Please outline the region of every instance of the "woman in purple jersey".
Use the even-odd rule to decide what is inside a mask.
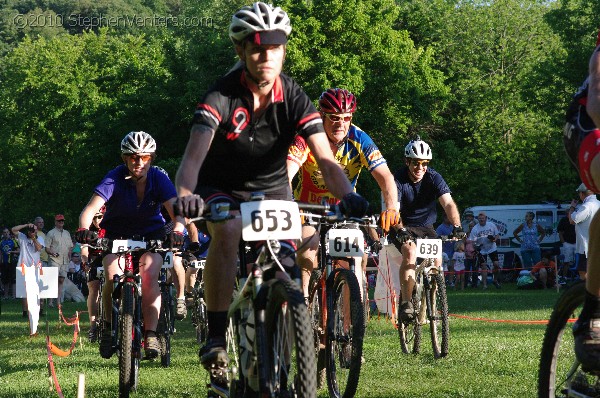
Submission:
[[[150,135],[142,131],[128,133],[121,143],[121,156],[124,163],[109,172],[95,189],[89,202],[82,212],[79,219],[79,228],[76,233],[77,242],[90,243],[98,236],[87,229],[94,216],[102,206],[106,206],[106,211],[100,225],[105,231],[105,237],[111,239],[165,239],[165,220],[161,214],[161,206],[165,207],[169,215],[175,224],[173,232],[168,235],[174,246],[180,246],[183,242],[183,219],[174,216],[173,205],[177,195],[173,184],[163,170],[151,164],[156,156],[156,142]],[[142,254],[139,262],[142,281],[142,308],[145,330],[145,355],[150,358],[156,357],[161,350],[155,333],[161,304],[159,287],[157,281],[163,258],[159,254],[147,252]],[[103,259],[105,274],[110,280],[114,274],[123,274],[116,255],[109,253]],[[102,358],[110,358],[113,354],[110,334],[106,333],[102,336],[100,351]],[[104,308],[108,309],[112,307],[110,300],[113,288],[113,283],[106,283],[103,290]],[[105,315],[105,327],[110,328],[111,315],[109,310]]]

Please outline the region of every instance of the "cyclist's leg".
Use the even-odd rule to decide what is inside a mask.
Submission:
[[[400,286],[402,301],[399,305],[401,313],[399,314],[405,318],[401,320],[409,320],[413,318],[414,312],[411,299],[413,290],[416,282],[415,278],[416,260],[416,246],[414,242],[410,241],[403,244],[401,248],[402,259],[399,272],[400,278]]]
[[[575,339],[575,351],[577,358],[583,365],[587,369],[600,370],[600,245],[598,244],[600,236],[600,212],[597,212],[593,218],[589,230],[589,240],[587,264],[586,289],[586,296],[583,308],[578,320],[573,327],[573,331]]]
[[[87,305],[88,313],[89,317],[90,327],[89,337],[91,341],[95,341],[96,337],[96,326],[98,311],[99,290],[100,282],[97,278],[88,282],[88,290]]]
[[[499,277],[500,269],[498,253],[496,250],[488,255],[489,258],[492,263],[492,274],[493,272],[492,279],[493,283],[499,290],[501,287],[499,281]]]
[[[157,253],[146,252],[141,256],[139,265],[140,273],[142,280],[142,311],[144,320],[145,338],[145,351],[147,357],[156,357],[160,352],[160,346],[156,335],[156,331],[161,304],[160,288],[157,281],[163,261],[162,256]]]
[[[479,253],[478,254],[478,260],[480,265],[481,271],[482,281],[483,285],[483,289],[487,289],[487,276],[488,272],[487,259],[487,255],[483,255]]]
[[[309,225],[303,225],[302,230],[302,241],[296,254],[297,263],[301,270],[302,280],[302,286],[304,297],[308,297],[309,293],[309,283],[311,274],[313,270],[317,265],[317,260],[319,240],[319,235],[315,228]]]
[[[210,369],[216,361],[221,366],[226,366],[225,335],[227,328],[227,313],[233,293],[238,255],[238,247],[241,236],[241,219],[235,219],[220,223],[209,223],[208,226],[211,237],[210,249],[207,256],[203,277],[205,289],[205,299],[207,310],[207,316],[209,328],[207,343],[200,351],[201,361],[204,367]]]
[[[113,352],[112,347],[112,336],[110,331],[112,330],[112,306],[112,294],[114,286],[113,281],[114,275],[121,275],[122,273],[121,268],[124,267],[124,259],[112,254],[107,254],[102,261],[104,268],[105,282],[103,286],[102,296],[104,311],[104,331],[100,344],[100,353],[103,358],[110,358]],[[119,265],[119,260],[121,264]]]
[[[183,266],[183,260],[181,256],[173,256],[174,263],[173,268],[174,273],[173,280],[175,286],[176,292],[176,310],[175,317],[180,320],[185,318],[187,311],[185,304],[185,286],[186,272]]]

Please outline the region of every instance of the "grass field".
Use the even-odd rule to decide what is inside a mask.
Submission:
[[[424,328],[423,350],[419,356],[402,354],[396,331],[388,318],[375,316],[369,322],[366,333],[364,351],[365,362],[362,368],[357,397],[389,398],[398,397],[536,397],[537,368],[545,325],[518,324],[477,321],[451,317],[450,354],[446,359],[433,360],[428,328]],[[43,318],[39,330],[40,336],[29,339],[26,319],[22,318],[20,302],[16,300],[4,300],[0,317],[0,397],[52,397],[58,394],[49,387],[45,341],[46,324]],[[139,390],[131,396],[145,397],[206,397],[207,374],[199,364],[192,326],[189,319],[176,323],[177,331],[173,340],[171,368],[162,368],[159,362],[141,362]],[[556,291],[519,291],[514,285],[506,284],[502,289],[449,291],[449,307],[451,313],[473,317],[503,320],[546,320],[558,296]],[[86,397],[115,397],[118,391],[118,367],[116,357],[104,361],[98,354],[98,346],[82,339],[70,356],[63,358],[54,356],[58,379],[65,397],[75,397],[77,393],[77,380],[79,372],[86,375]],[[47,314],[51,341],[62,350],[69,347],[73,336],[72,328],[58,322],[58,310],[50,309]],[[65,303],[64,310],[65,316],[72,316],[76,310],[85,310],[84,303]],[[82,335],[87,334],[87,317],[83,315]],[[319,390],[319,397],[328,397],[327,390]]]

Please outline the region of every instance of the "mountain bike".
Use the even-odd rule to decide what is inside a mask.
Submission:
[[[114,275],[111,280],[114,286],[112,297],[112,330],[103,330],[103,333],[110,333],[112,340],[112,347],[117,352],[119,359],[119,397],[129,397],[130,391],[136,390],[139,380],[139,368],[140,362],[143,358],[142,348],[143,336],[142,300],[141,277],[138,273],[139,269],[139,256],[133,254],[137,252],[158,251],[165,251],[160,240],[143,241],[133,240],[111,240],[101,237],[96,245],[106,252],[110,252],[124,258],[123,275]]]
[[[439,358],[447,356],[449,349],[449,328],[447,294],[443,271],[435,265],[434,259],[440,257],[442,252],[442,241],[448,240],[442,236],[442,239],[414,239],[417,246],[417,257],[422,259],[415,269],[415,284],[411,299],[415,315],[411,321],[405,323],[400,320],[400,305],[398,305],[398,317],[397,324],[402,352],[407,353],[419,354],[420,349],[423,325],[429,324],[434,357]],[[403,301],[402,294],[400,293],[398,303]]]
[[[168,249],[159,249],[155,250],[165,252],[164,259],[159,275],[159,283],[161,295],[161,307],[156,332],[161,350],[161,365],[169,368],[171,359],[171,337],[175,331],[174,324],[175,319],[174,314],[174,302],[172,292],[173,283],[168,278],[168,271],[173,269],[173,259],[174,253]],[[173,275],[173,270],[170,274]]]
[[[312,323],[317,361],[317,381],[320,385],[326,377],[330,397],[351,397],[355,395],[358,384],[362,359],[362,349],[365,330],[365,312],[363,303],[369,301],[365,290],[363,293],[355,272],[355,258],[361,258],[365,248],[365,238],[359,226],[367,224],[369,219],[347,221],[337,212],[333,214],[319,217],[318,226],[320,242],[319,255],[319,268],[312,273],[309,288],[309,311]],[[336,259],[347,259],[349,264],[348,269],[335,267]],[[310,220],[310,216],[304,215]]]
[[[206,306],[204,299],[204,288],[203,273],[206,260],[204,259],[196,259],[189,261],[184,261],[184,265],[195,269],[197,273],[195,285],[192,289],[191,294],[192,304],[190,309],[191,311],[191,320],[196,332],[196,340],[198,344],[202,344],[206,341],[208,333],[208,324]]]
[[[598,373],[584,372],[575,356],[573,335],[568,324],[575,321],[583,306],[585,298],[585,282],[581,281],[565,290],[555,305],[545,332],[541,352],[538,376],[538,397],[577,397],[582,398],[600,396],[600,379]]]
[[[239,204],[243,227],[239,253],[239,272],[233,297],[228,313],[229,321],[226,338],[229,361],[227,376],[229,391],[225,392],[212,385],[208,384],[208,397],[271,396],[316,397],[316,387],[314,381],[315,368],[312,335],[307,311],[300,285],[300,271],[296,265],[284,266],[287,258],[293,255],[292,246],[285,240],[301,238],[299,204],[288,201],[265,200],[259,195],[254,195],[255,200]],[[241,217],[229,213],[235,208],[228,203],[217,203],[210,206],[208,213],[191,221],[203,220],[216,222]],[[254,262],[248,261],[247,255],[254,257]]]

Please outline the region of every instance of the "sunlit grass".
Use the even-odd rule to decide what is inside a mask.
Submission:
[[[387,318],[374,316],[368,323],[364,349],[365,362],[362,367],[357,396],[378,398],[409,397],[535,397],[539,354],[545,325],[498,323],[451,318],[450,355],[438,361],[433,358],[428,327],[424,328],[421,355],[402,355],[396,330]],[[40,325],[40,337],[28,338],[27,322],[21,315],[20,301],[2,301],[2,313],[0,317],[0,397],[50,397],[58,395],[49,388],[45,339],[45,318]],[[176,324],[177,331],[173,339],[172,366],[163,369],[158,361],[141,363],[139,390],[131,396],[148,397],[205,397],[208,379],[198,360],[195,339],[189,318]],[[451,313],[483,318],[507,320],[534,320],[547,319],[558,296],[555,291],[519,291],[512,285],[503,285],[504,289],[449,291],[449,305]],[[86,397],[115,397],[118,389],[118,368],[116,356],[107,361],[99,357],[97,344],[88,344],[84,338],[82,345],[78,343],[72,354],[66,358],[54,357],[59,382],[65,397],[76,397],[78,373],[84,373],[86,380]],[[49,309],[48,314],[52,342],[63,350],[69,348],[72,337],[72,327],[59,324],[57,309]],[[70,316],[77,310],[85,310],[83,303],[67,303],[64,308],[65,315]],[[87,335],[87,317],[83,315],[82,336]],[[328,397],[327,389],[319,390],[319,397]]]

